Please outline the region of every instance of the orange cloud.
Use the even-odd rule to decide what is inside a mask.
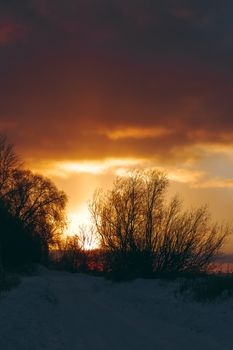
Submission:
[[[142,127],[133,127],[129,128],[125,128],[112,130],[107,130],[101,131],[98,133],[105,135],[110,139],[115,140],[131,138],[134,139],[139,139],[156,138],[161,137],[167,135],[168,135],[173,132],[172,131],[166,128],[160,127],[146,127],[148,128]]]

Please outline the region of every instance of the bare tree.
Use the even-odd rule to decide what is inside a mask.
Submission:
[[[19,218],[24,228],[32,232],[40,238],[43,245],[44,253],[44,257],[48,256],[49,247],[55,243],[62,233],[66,224],[65,209],[67,198],[63,191],[59,191],[53,183],[49,180],[40,175],[34,174],[28,170],[16,170],[12,176],[12,187],[5,198],[5,202],[7,203],[8,209],[13,216]]]
[[[14,170],[19,168],[20,166],[20,161],[18,156],[17,155],[14,150],[14,146],[8,142],[7,137],[5,136],[0,134],[0,199],[10,190],[11,184],[11,175],[13,174]]]
[[[223,244],[226,237],[231,231],[229,226],[211,222],[211,218],[206,206],[186,211],[182,210],[182,206],[180,201],[176,196],[167,207],[164,207],[162,221],[158,237],[159,237],[158,244],[154,252],[155,254],[155,267],[158,272],[200,272],[208,269],[208,267],[219,252]]]
[[[20,245],[24,240],[26,250],[34,244],[41,248],[41,255],[45,261],[48,257],[49,249],[60,237],[66,224],[65,209],[67,199],[64,191],[59,191],[53,183],[48,179],[40,175],[34,174],[28,170],[24,170],[15,151],[13,146],[9,144],[6,137],[0,135],[0,247],[2,252],[6,250],[6,246],[16,246],[16,240],[20,246],[20,250],[24,248]],[[18,241],[21,237],[21,243]]]
[[[77,234],[79,241],[80,248],[83,252],[87,252],[97,245],[97,240],[98,242],[95,232],[95,227],[92,225],[80,225],[78,229],[78,233]]]
[[[63,237],[63,238],[60,242],[60,251],[61,253],[58,262],[62,268],[72,271],[77,271],[79,265],[80,259],[81,250],[79,242],[79,239],[77,235],[73,235],[75,236],[69,236]]]
[[[107,252],[110,259],[110,265],[122,265],[127,269],[132,269],[132,264],[138,264],[138,270],[143,269],[152,272],[152,258],[155,241],[156,229],[161,218],[161,209],[164,194],[167,184],[167,180],[165,175],[158,171],[135,171],[124,177],[117,177],[113,185],[113,189],[106,193],[99,191],[95,193],[90,209],[102,247]],[[111,259],[115,260],[112,263]]]
[[[66,236],[61,240],[60,251],[61,252],[60,257],[58,261],[62,267],[72,271],[78,271],[87,272],[90,268],[89,264],[92,259],[93,255],[92,247],[96,244],[96,238],[93,226],[80,225],[77,234],[72,236]]]
[[[165,201],[165,194],[168,183],[166,176],[158,171],[150,170],[148,171],[135,171],[124,177],[117,177],[111,190],[105,192],[101,191],[96,192],[90,205],[90,210],[102,248],[107,254],[110,265],[109,270],[122,269],[127,274],[134,270],[139,274],[147,274],[153,271],[162,272],[189,272],[205,270],[221,248],[225,238],[229,231],[227,227],[212,223],[206,207],[200,208],[189,211],[183,211],[181,203],[176,196],[168,205]]]

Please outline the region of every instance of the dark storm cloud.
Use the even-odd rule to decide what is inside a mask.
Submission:
[[[73,33],[76,37],[80,35],[80,40],[91,39],[90,47],[104,42],[113,48],[124,47],[132,51],[143,48],[156,52],[158,48],[170,51],[174,50],[183,52],[188,50],[182,45],[186,44],[191,48],[199,47],[203,49],[208,40],[208,46],[214,43],[230,44],[232,30],[231,11],[233,7],[232,3],[227,0],[220,1],[214,0],[177,1],[167,0],[160,1],[148,0],[80,0],[76,1],[72,0],[65,1],[61,0],[27,0],[17,1],[8,0],[0,2],[2,16],[9,17],[22,21],[42,33],[46,27],[48,36],[56,34],[65,37],[65,31],[69,34]]]
[[[117,0],[66,0],[37,0],[25,1],[8,0],[0,2],[0,112],[0,129],[9,133],[25,152],[48,156],[86,158],[108,156],[168,154],[175,148],[199,142],[230,142],[233,131],[232,115],[233,111],[232,95],[233,91],[233,47],[232,43],[233,27],[231,16],[233,3],[226,0],[187,1]],[[153,137],[136,138],[130,136],[116,140],[111,139],[108,132],[130,128],[162,128],[171,130],[170,134]]]

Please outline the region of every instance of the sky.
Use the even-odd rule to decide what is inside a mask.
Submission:
[[[115,175],[122,175],[129,169],[157,167],[166,171],[170,180],[169,195],[180,193],[187,207],[207,203],[215,220],[232,220],[233,202],[233,25],[232,17],[233,2],[229,0],[73,0],[0,0],[0,132],[8,135],[27,164],[30,168],[52,178],[58,186],[66,191],[69,197],[68,215],[74,222],[87,220],[86,204],[97,187],[109,188]],[[229,243],[227,249],[233,251],[233,243]]]

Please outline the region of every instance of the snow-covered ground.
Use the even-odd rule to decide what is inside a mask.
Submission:
[[[200,304],[189,301],[185,301],[180,297],[175,297],[176,284],[154,280],[138,280],[131,282],[117,284],[100,278],[79,274],[72,274],[41,269],[38,276],[25,277],[19,286],[0,298],[0,350],[7,350],[77,350],[102,350],[129,349],[183,350],[209,350],[233,350],[233,300],[224,301],[213,304]]]

